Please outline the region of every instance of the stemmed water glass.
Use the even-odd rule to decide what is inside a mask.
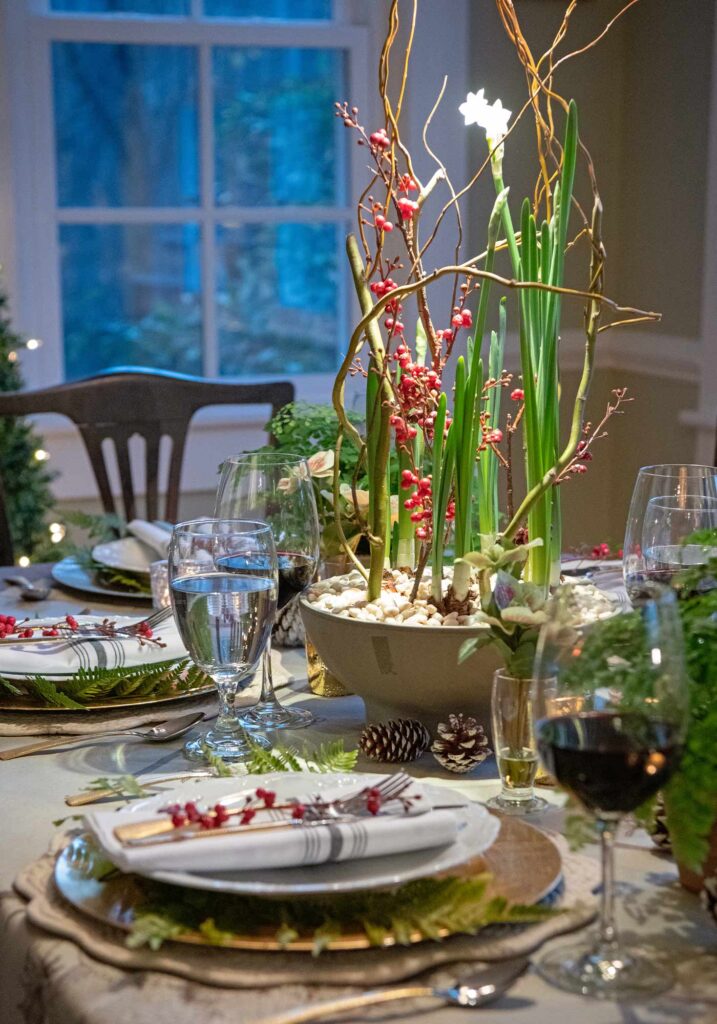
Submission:
[[[185,752],[194,759],[204,759],[207,750],[227,761],[247,760],[252,753],[245,733],[237,719],[234,704],[237,691],[249,683],[268,644],[275,615],[277,595],[277,559],[271,528],[263,522],[205,518],[180,523],[174,527],[168,553],[168,568],[172,606],[182,640],[191,658],[216,684],[221,706],[217,722],[205,735],[187,742]],[[252,735],[253,742],[265,747],[271,746],[262,736]],[[233,570],[236,565],[243,567],[240,575]]]
[[[281,610],[290,600],[305,589],[313,579],[319,560],[319,523],[313,485],[306,460],[301,456],[275,452],[258,452],[232,457],[223,463],[216,501],[216,516],[238,516],[266,521],[272,528],[277,550],[279,587],[277,609]],[[312,713],[304,709],[286,707],[279,702],[273,689],[270,648],[268,644],[263,661],[262,689],[259,703],[242,716],[243,724],[268,730],[305,727],[316,721]]]
[[[717,468],[697,465],[664,464],[644,467],[639,472],[633,492],[629,511],[623,550],[623,570],[626,589],[631,598],[639,597],[643,581],[668,582],[671,577],[689,565],[705,564],[714,551],[689,539],[696,531],[717,526]]]
[[[637,950],[624,947],[618,939],[614,917],[614,838],[620,818],[635,810],[666,784],[680,760],[687,722],[688,689],[680,619],[675,593],[669,588],[646,581],[632,611],[579,629],[574,626],[564,598],[559,592],[548,606],[548,620],[541,631],[536,657],[532,703],[538,747],[545,769],[595,817],[601,842],[603,879],[598,933],[586,943],[558,947],[538,962],[538,970],[549,982],[569,991],[601,998],[625,1000],[648,997],[670,988],[673,980],[668,969]]]

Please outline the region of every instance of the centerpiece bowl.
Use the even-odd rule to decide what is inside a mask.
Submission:
[[[426,627],[377,621],[371,622],[342,616],[318,608],[306,597],[301,598],[301,611],[306,631],[329,671],[350,691],[364,699],[367,721],[376,722],[394,718],[417,718],[431,730],[450,713],[462,713],[475,717],[487,731],[490,721],[491,686],[493,673],[502,663],[498,649],[491,644],[481,647],[467,662],[459,663],[461,645],[470,639],[489,635],[486,625]]]

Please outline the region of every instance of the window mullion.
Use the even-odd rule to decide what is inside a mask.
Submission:
[[[219,375],[219,356],[216,311],[216,238],[214,192],[215,174],[215,149],[213,81],[211,43],[202,43],[199,48],[199,120],[201,221],[202,301],[203,369],[205,376],[214,377]]]

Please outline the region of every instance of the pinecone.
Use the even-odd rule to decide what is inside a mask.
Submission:
[[[668,853],[672,851],[671,839],[668,825],[663,797],[659,795],[655,808],[654,819],[649,830],[652,842],[660,849]]]
[[[447,770],[458,773],[467,772],[487,758],[491,753],[483,727],[472,717],[464,718],[463,714],[450,714],[447,723],[439,723],[438,728],[438,735],[431,748],[435,758]]]
[[[295,597],[277,614],[272,636],[272,642],[276,647],[293,648],[304,646],[305,640],[305,634],[298,601]]]
[[[430,733],[420,721],[413,719],[398,719],[376,724],[370,724],[363,730],[359,740],[359,748],[372,760],[392,763],[414,761],[430,746],[431,740]]]
[[[717,877],[713,876],[704,880],[703,887],[700,896],[702,904],[717,924]]]

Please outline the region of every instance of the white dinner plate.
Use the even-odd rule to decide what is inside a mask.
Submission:
[[[413,788],[429,806],[462,805],[454,812],[461,823],[457,839],[443,847],[387,856],[275,870],[259,870],[226,872],[198,871],[150,871],[141,873],[155,880],[205,890],[276,897],[287,897],[349,892],[392,887],[458,867],[488,849],[495,840],[500,829],[500,822],[483,805],[467,801],[463,795],[447,788],[428,785],[416,780]],[[188,781],[164,793],[132,804],[131,809],[139,815],[150,813],[167,804],[192,800],[209,805],[255,791],[259,786],[276,791],[280,800],[340,788],[351,794],[386,777],[378,774],[352,773],[339,774],[278,773],[240,777]]]
[[[52,565],[51,572],[52,577],[55,581],[63,586],[77,591],[111,597],[121,598],[130,603],[152,601],[152,594],[148,591],[140,591],[122,590],[109,587],[97,582],[95,573],[76,559],[69,556]]]
[[[144,542],[134,537],[127,537],[99,544],[92,549],[92,556],[95,561],[114,569],[123,570],[135,573],[148,574],[150,565],[160,557],[156,551]]]

